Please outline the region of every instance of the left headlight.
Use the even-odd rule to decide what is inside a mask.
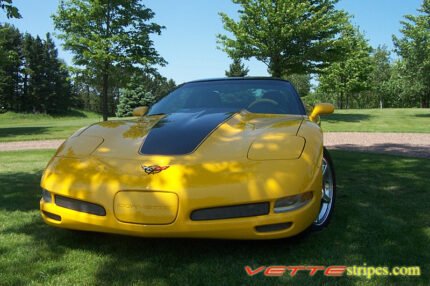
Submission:
[[[300,208],[306,205],[311,200],[313,196],[313,192],[308,192],[300,194],[286,197],[279,199],[275,202],[274,208],[274,212],[277,213],[281,213],[295,210]]]

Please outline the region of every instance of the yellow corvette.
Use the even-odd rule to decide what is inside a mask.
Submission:
[[[43,190],[40,208],[43,220],[50,225],[63,228],[151,237],[194,237],[240,239],[271,239],[292,236],[309,229],[321,229],[327,225],[332,215],[336,190],[333,166],[328,153],[323,147],[322,131],[317,123],[319,115],[332,113],[334,109],[331,104],[317,104],[309,117],[296,91],[288,81],[270,78],[232,78],[195,81],[183,84],[149,108],[142,107],[135,110],[138,119],[97,123],[76,132],[59,148],[44,171],[41,184]]]

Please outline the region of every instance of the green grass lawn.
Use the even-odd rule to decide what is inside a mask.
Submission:
[[[410,109],[373,109],[335,110],[334,114],[322,117],[322,127],[324,131],[333,132],[401,132],[424,133],[430,133],[430,109],[424,109],[412,108]]]
[[[430,133],[430,109],[372,109],[370,110],[336,110],[335,114],[322,117],[322,126],[324,131],[337,132],[343,131],[362,132],[409,132]],[[0,114],[0,142],[57,139],[64,139],[68,137],[80,128],[96,122],[101,121],[101,116],[95,113],[79,111],[75,110],[64,116],[59,116],[39,115],[10,113]],[[109,118],[114,121],[117,118]]]
[[[150,239],[104,234],[77,232],[53,228],[43,224],[38,211],[40,173],[54,151],[0,152],[0,285],[63,285],[67,284],[128,285],[322,285],[427,285],[430,280],[430,160],[360,153],[332,152],[338,179],[338,195],[335,214],[329,229],[299,238],[270,241],[239,241],[184,239]],[[369,279],[348,277],[336,278],[325,278],[319,273],[313,277],[300,272],[296,277],[264,278],[261,274],[251,278],[246,276],[243,266],[280,265],[361,265],[365,263],[369,266],[421,266],[422,277],[382,277]]]
[[[64,139],[68,137],[81,127],[86,126],[95,122],[101,121],[101,116],[95,113],[75,110],[66,115],[60,116],[53,116],[41,114],[21,114],[9,112],[0,115],[0,142],[37,140],[54,139]]]

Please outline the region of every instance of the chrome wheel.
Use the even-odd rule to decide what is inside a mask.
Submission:
[[[326,158],[323,158],[322,165],[322,174],[323,178],[322,187],[322,191],[321,204],[320,211],[314,223],[315,226],[322,226],[326,222],[329,217],[332,210],[334,197],[334,185],[333,174],[331,166]]]

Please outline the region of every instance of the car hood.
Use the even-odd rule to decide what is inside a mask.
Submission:
[[[292,141],[287,138],[295,138],[305,116],[293,115],[259,114],[243,111],[235,113],[200,111],[196,112],[177,113],[173,114],[144,116],[136,120],[114,121],[103,122],[92,125],[76,136],[72,136],[59,150],[58,155],[63,156],[70,154],[77,156],[90,152],[93,156],[126,159],[136,159],[140,160],[152,157],[167,157],[172,158],[183,157],[192,158],[204,157],[209,160],[219,160],[222,156],[230,159],[247,157],[252,143],[258,141],[260,145],[265,140],[273,140]]]

